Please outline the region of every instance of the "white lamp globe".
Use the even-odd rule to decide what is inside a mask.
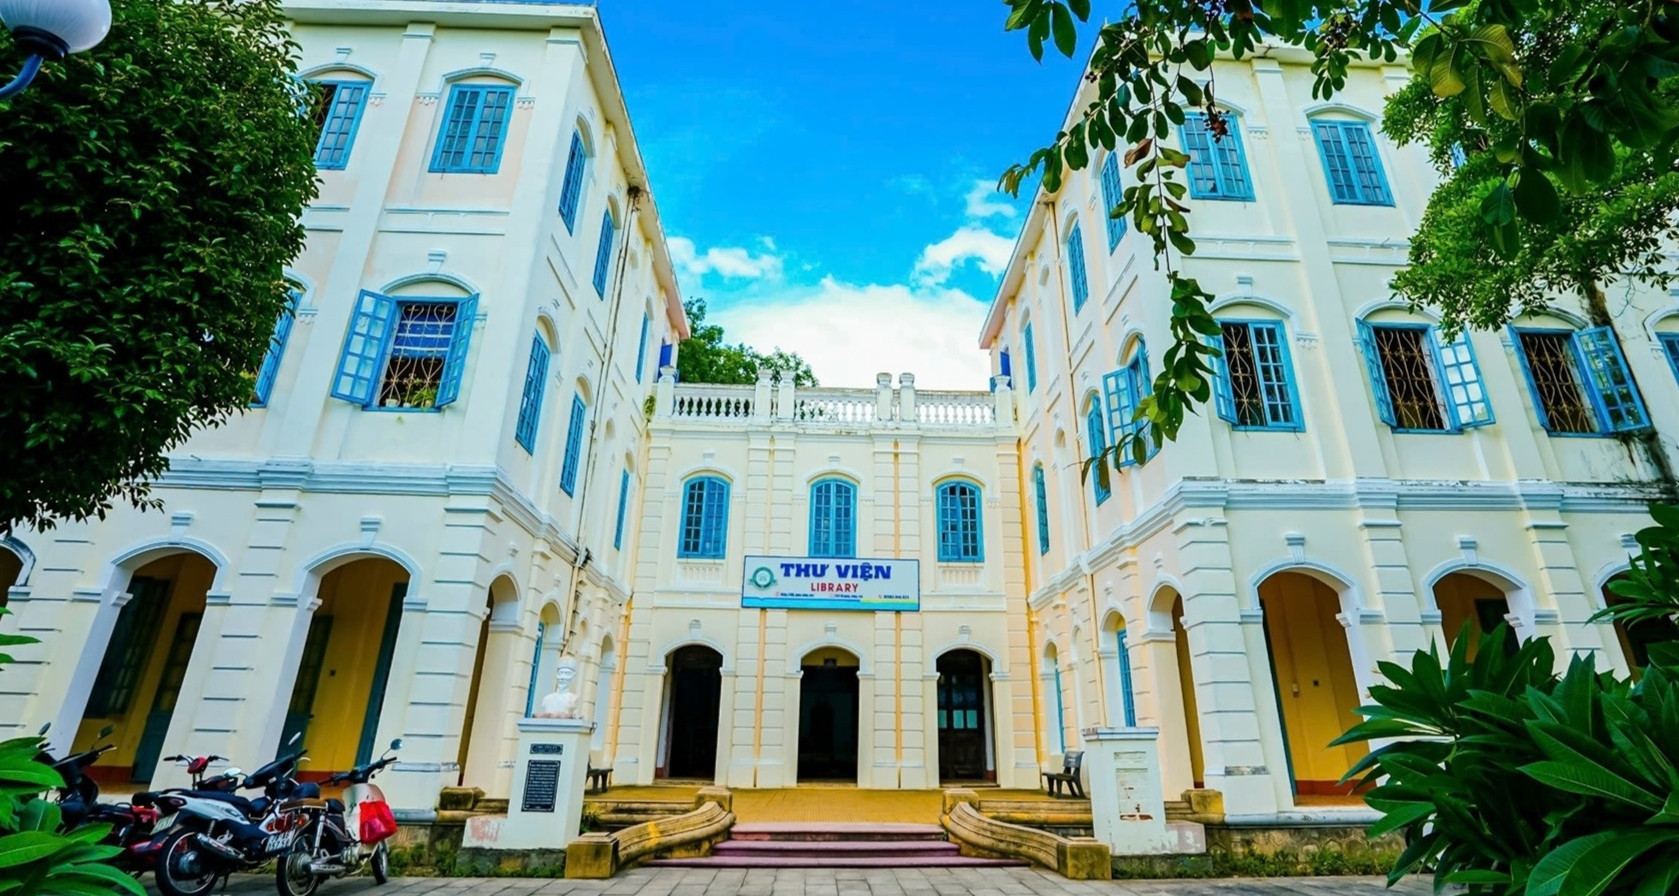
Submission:
[[[109,0],[0,0],[0,21],[13,33],[13,37],[27,50],[56,58],[90,49],[104,39],[113,23]]]

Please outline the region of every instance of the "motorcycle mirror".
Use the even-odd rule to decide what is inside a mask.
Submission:
[[[97,739],[103,739],[110,736],[114,732],[114,727],[107,725],[101,729]]]
[[[395,738],[391,743],[389,748],[393,751],[398,751],[402,749],[403,742],[402,738]]]
[[[234,767],[229,767],[224,773],[225,776],[235,778],[240,777],[244,774],[241,769]]]
[[[293,734],[291,738],[287,742],[288,746],[294,745],[300,741],[302,736],[302,732],[298,732]]]
[[[45,736],[49,730],[51,726],[51,722],[47,722],[41,726],[38,732],[38,736]]]

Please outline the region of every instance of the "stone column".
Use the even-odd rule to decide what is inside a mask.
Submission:
[[[672,366],[665,366],[660,368],[655,393],[655,418],[669,418],[673,412],[676,368]]]
[[[899,378],[899,400],[898,419],[905,424],[913,424],[917,422],[915,378],[913,374],[907,372],[901,374]]]
[[[752,420],[761,422],[769,420],[772,415],[771,398],[772,400],[771,372],[767,369],[760,369],[755,387],[752,415]]]
[[[893,419],[893,399],[890,373],[877,373],[876,420],[882,422]]]

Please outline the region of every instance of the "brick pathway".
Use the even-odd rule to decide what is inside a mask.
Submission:
[[[1432,893],[1431,882],[1414,878],[1389,891],[1380,878],[1302,878],[1104,882],[1074,882],[1034,869],[933,869],[851,870],[783,869],[779,870],[647,869],[634,869],[605,882],[509,878],[402,878],[378,888],[367,877],[326,882],[318,896],[579,896],[1060,896],[1296,896],[1425,896]],[[233,878],[225,892],[231,896],[276,893],[273,877],[252,875]]]

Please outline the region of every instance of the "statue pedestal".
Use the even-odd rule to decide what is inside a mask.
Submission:
[[[463,847],[506,850],[561,850],[578,837],[586,779],[593,722],[580,719],[527,718],[518,721],[519,735],[517,756],[507,817],[481,816],[470,819],[463,837]]]
[[[1114,856],[1195,853],[1205,852],[1203,829],[1197,824],[1185,822],[1167,824],[1158,755],[1158,728],[1100,728],[1083,731],[1085,750],[1083,765],[1092,806],[1095,838],[1107,844]]]

